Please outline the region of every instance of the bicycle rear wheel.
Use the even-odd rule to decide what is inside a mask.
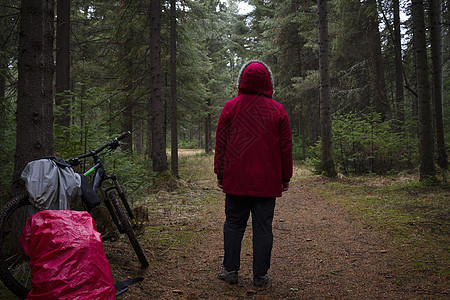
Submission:
[[[108,196],[113,206],[118,219],[122,228],[119,227],[119,231],[125,233],[128,237],[133,248],[140,262],[142,267],[144,268],[149,266],[147,259],[138,241],[135,233],[129,220],[129,219],[125,213],[123,208],[115,192],[111,191]]]
[[[7,203],[0,212],[0,278],[8,289],[20,298],[26,298],[31,288],[31,272],[29,264],[30,260],[28,256],[23,251],[19,241],[20,236],[27,220],[31,215],[38,211],[29,201],[28,195],[20,195]]]

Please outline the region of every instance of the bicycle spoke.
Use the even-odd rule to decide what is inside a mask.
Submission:
[[[14,258],[16,259],[9,265],[8,269],[12,275],[13,274],[14,274],[14,278],[24,286],[26,287],[30,287],[30,278],[31,280],[29,265],[27,261],[27,257],[24,253],[20,253],[15,255],[7,259],[10,260]]]
[[[24,194],[11,199],[0,211],[0,278],[8,289],[22,299],[27,297],[31,286],[31,275],[28,255],[23,252],[20,242],[20,238],[22,231],[27,219],[38,210],[31,205],[29,201],[28,195]]]
[[[10,270],[15,269],[18,264],[19,261],[23,261],[23,259],[22,258],[26,256],[26,255],[22,253],[18,253],[16,254],[11,256],[4,261],[7,262],[13,259],[16,259],[8,266],[8,270]]]
[[[31,278],[31,277],[28,270],[27,266],[22,266],[21,270],[18,270],[17,273],[20,277],[20,279],[18,281],[23,283],[24,285],[24,286],[28,287],[29,285],[29,281]]]

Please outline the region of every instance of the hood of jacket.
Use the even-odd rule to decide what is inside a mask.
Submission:
[[[256,60],[249,61],[242,67],[238,77],[238,88],[239,94],[261,94],[266,96],[272,98],[274,91],[274,85],[272,73],[268,65],[261,61]]]

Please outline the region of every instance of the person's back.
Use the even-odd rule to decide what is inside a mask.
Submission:
[[[288,117],[282,105],[272,99],[273,91],[273,82],[270,70],[264,63],[257,61],[252,61],[244,65],[238,79],[239,95],[225,104],[220,116],[216,133],[216,140],[214,169],[218,179],[218,185],[226,195],[225,209],[226,219],[224,226],[224,254],[223,270],[218,274],[218,278],[229,283],[237,283],[240,264],[241,243],[250,213],[252,214],[253,234],[253,260],[254,286],[261,286],[268,282],[266,274],[270,267],[270,260],[273,241],[272,225],[275,203],[275,197],[280,197],[283,191],[287,191],[292,173],[292,140]]]
[[[292,175],[291,135],[288,117],[282,105],[271,99],[273,92],[271,77],[265,66],[257,61],[248,65],[240,77],[239,90],[239,96],[226,103],[222,111],[217,130],[216,145],[215,173],[223,177],[223,192],[235,195],[269,197],[280,197],[282,190],[282,180],[288,181]]]

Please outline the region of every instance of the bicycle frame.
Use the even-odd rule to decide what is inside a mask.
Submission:
[[[119,141],[131,133],[132,132],[127,132],[122,135],[97,149],[90,152],[68,160],[71,165],[78,165],[80,159],[84,159],[92,156],[95,165],[83,174],[85,177],[94,172],[94,179],[92,185],[94,192],[100,191],[102,197],[115,223],[118,227],[120,232],[122,233],[121,227],[115,214],[108,196],[110,190],[114,190],[116,191],[123,204],[130,219],[131,226],[135,227],[137,223],[134,215],[122,189],[115,175],[107,175],[104,167],[98,155],[100,153],[107,148],[113,150],[120,146]],[[108,180],[111,180],[113,184],[109,187],[105,189],[102,187],[102,183]]]
[[[119,141],[121,140],[132,132],[127,132],[97,149],[90,152],[68,160],[68,161],[72,166],[79,165],[81,159],[92,157],[95,165],[82,175],[86,176],[94,172],[94,177],[92,187],[94,192],[100,191],[103,200],[113,221],[117,227],[119,232],[127,235],[134,250],[141,264],[144,268],[149,266],[146,256],[136,237],[136,235],[133,229],[137,224],[135,217],[115,174],[108,175],[99,156],[102,151],[106,149],[110,151],[114,150],[121,145]],[[117,239],[117,235],[116,232],[103,236],[101,240],[110,240]],[[111,181],[112,183],[105,187],[102,184],[107,181]]]
[[[100,191],[105,204],[111,215],[115,224],[116,224],[119,229],[119,232],[123,233],[120,223],[117,219],[113,209],[112,205],[108,196],[109,191],[115,190],[119,196],[125,208],[130,219],[130,222],[134,228],[137,224],[133,213],[130,206],[120,185],[115,174],[109,175],[106,174],[106,171],[100,159],[94,153],[93,157],[96,164],[83,174],[83,176],[87,176],[93,172],[94,172],[93,188],[94,192]],[[111,180],[113,184],[109,187],[105,189],[101,184],[106,181]]]

